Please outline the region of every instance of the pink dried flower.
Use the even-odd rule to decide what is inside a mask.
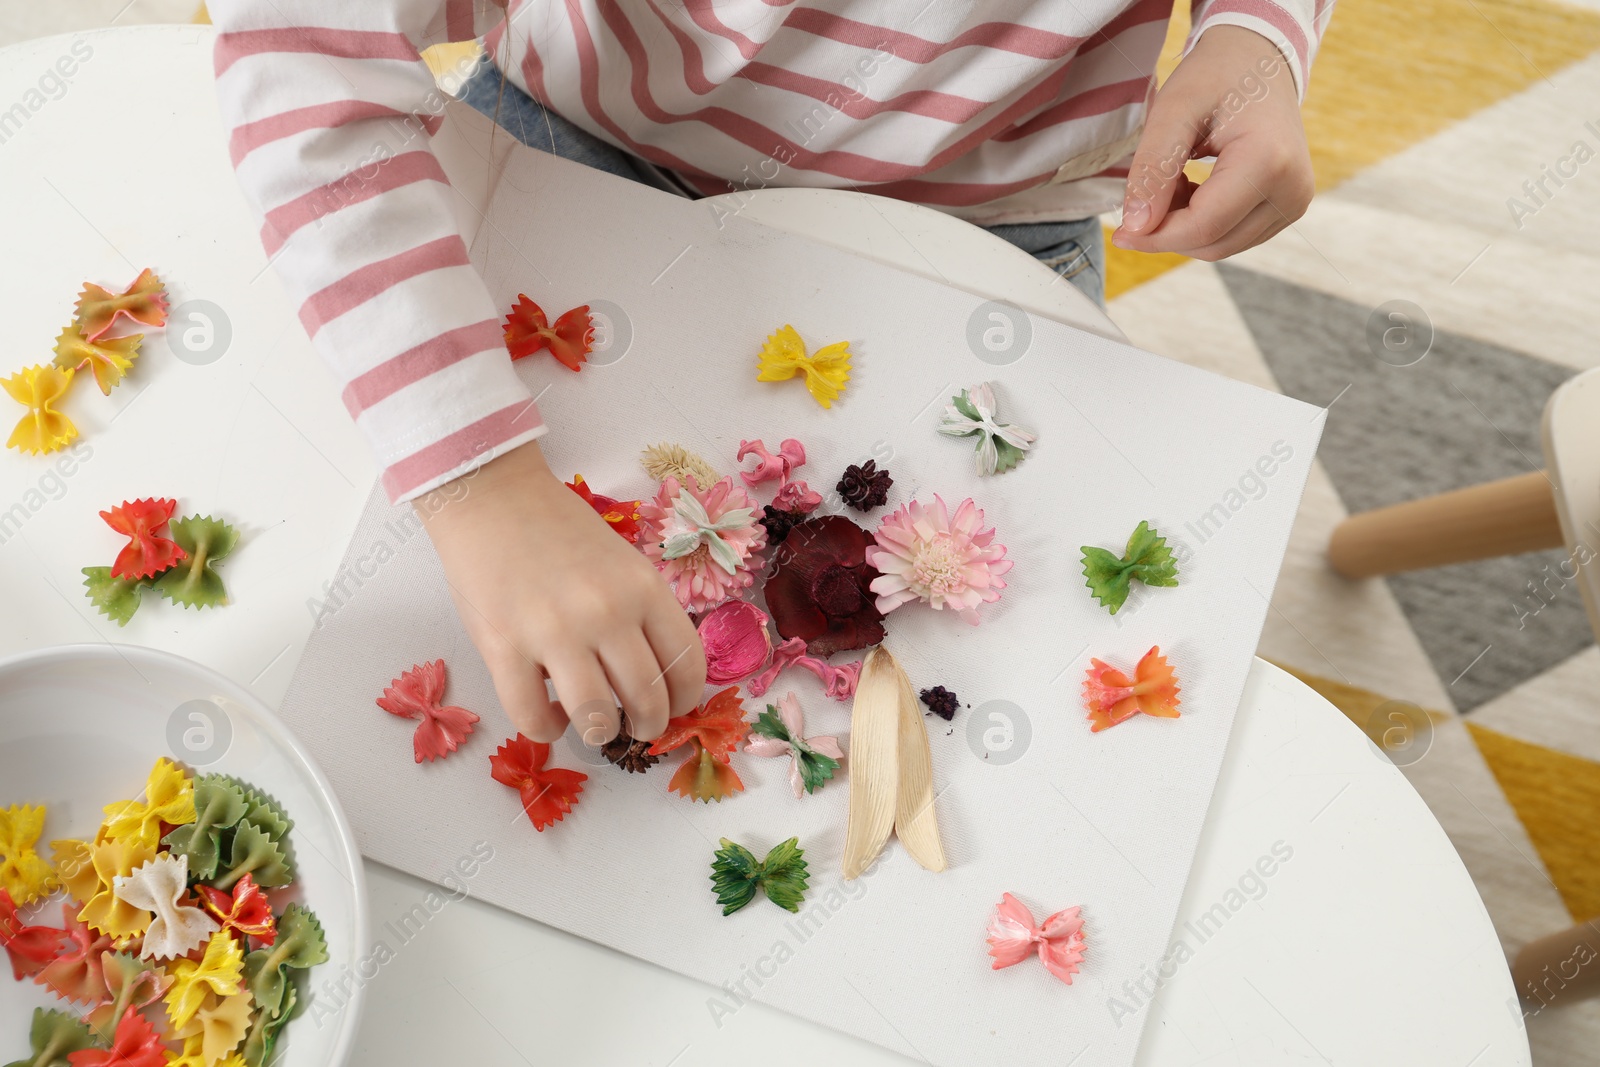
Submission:
[[[775,479],[786,484],[793,470],[805,464],[806,456],[803,444],[793,438],[782,441],[777,455],[771,454],[761,440],[742,441],[735,458],[742,462],[749,454],[758,457],[758,465],[754,470],[740,473],[746,486],[753,487],[765,481]]]
[[[767,692],[781,672],[791,666],[801,667],[814,673],[824,685],[825,695],[836,700],[848,700],[853,696],[858,683],[862,664],[860,660],[837,666],[808,654],[806,642],[799,638],[791,638],[781,643],[773,651],[771,660],[767,667],[748,681],[745,688],[751,697],[760,697]]]
[[[976,609],[980,604],[998,600],[1006,583],[999,577],[1011,569],[1014,562],[1005,558],[1006,546],[994,543],[996,530],[983,528],[984,514],[971,499],[964,500],[951,515],[942,499],[936,495],[932,506],[913,501],[883,519],[874,535],[876,544],[865,549],[866,562],[881,573],[870,585],[878,611],[885,614],[910,600],[923,600],[936,609],[949,607],[975,626],[979,621]]]
[[[653,501],[640,505],[639,512],[643,525],[638,538],[639,547],[674,586],[679,603],[689,612],[704,612],[754,584],[753,558],[766,544],[766,530],[756,521],[754,508],[744,490],[735,486],[729,476],[702,491],[691,474],[682,484],[675,476],[666,477]]]
[[[778,510],[793,513],[806,514],[816,509],[823,502],[820,494],[810,489],[804,480],[785,481],[774,496],[773,504]]]
[[[698,630],[705,652],[707,667],[707,682],[720,685],[739,681],[759,671],[767,664],[772,652],[772,643],[767,629],[768,615],[748,601],[731,600],[713,609],[701,619]]]

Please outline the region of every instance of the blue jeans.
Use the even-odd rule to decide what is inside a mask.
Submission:
[[[461,100],[497,122],[521,143],[608,173],[679,193],[686,192],[645,162],[601,140],[549,110],[508,81],[486,59],[462,86]],[[985,229],[1034,256],[1100,305],[1104,306],[1105,249],[1102,228],[1097,217],[1069,221],[990,226]]]

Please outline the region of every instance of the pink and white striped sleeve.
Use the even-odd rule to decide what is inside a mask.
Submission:
[[[1332,13],[1335,0],[1194,0],[1191,9],[1191,29],[1184,52],[1190,50],[1205,30],[1215,25],[1235,25],[1257,32],[1274,43],[1283,54],[1290,68],[1300,100],[1304,100],[1313,58]]]
[[[533,399],[510,365],[495,306],[469,257],[452,209],[454,194],[428,142],[442,120],[445,101],[418,51],[441,40],[468,39],[503,16],[488,0],[212,0],[217,88],[237,177],[262,223],[261,237],[315,347],[343,384],[343,401],[376,452],[383,485],[392,502],[406,501],[544,433]]]

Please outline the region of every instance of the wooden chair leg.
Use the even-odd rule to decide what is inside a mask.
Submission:
[[[1331,537],[1327,554],[1334,569],[1348,578],[1362,578],[1558,547],[1563,541],[1550,482],[1542,470],[1354,515],[1341,522]]]
[[[1574,1001],[1600,996],[1600,918],[1531,942],[1523,947],[1512,964],[1513,980],[1519,996],[1526,1005],[1540,1007],[1560,1006]]]

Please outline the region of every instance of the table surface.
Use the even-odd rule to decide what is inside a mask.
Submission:
[[[28,116],[1,144],[0,191],[15,206],[0,224],[0,281],[13,298],[4,332],[7,371],[45,360],[84,279],[113,284],[152,264],[169,280],[176,311],[165,337],[152,337],[129,380],[109,398],[78,389],[65,405],[89,448],[72,463],[8,452],[0,462],[0,627],[0,655],[87,639],[154,645],[205,662],[277,706],[312,626],[308,602],[336,567],[375,474],[372,465],[266,262],[230,173],[210,87],[210,31],[196,27],[140,27],[24,43],[0,52],[0,104],[19,100]],[[1531,1061],[1501,947],[1469,877],[1437,822],[1392,763],[1334,707],[1284,672],[1258,660],[1251,673],[1168,958],[1106,1009],[1145,1029],[1140,1065],[1310,1063],[1512,1065]],[[903,1057],[754,1003],[714,1017],[711,987],[468,899],[447,906],[411,938],[394,938],[392,924],[419,905],[429,888],[417,879],[369,863],[373,933],[395,951],[371,984],[355,1064],[407,1062],[719,1064],[904,1063]],[[746,215],[1114,337],[1116,329],[1077,291],[1012,247],[936,212],[848,193],[772,191],[748,199]],[[225,572],[234,604],[200,614],[152,600],[123,631],[93,613],[78,586],[78,568],[108,551],[96,511],[129,495],[176,495],[183,510],[222,514],[245,533]],[[40,90],[47,70],[60,73],[65,92]]]

